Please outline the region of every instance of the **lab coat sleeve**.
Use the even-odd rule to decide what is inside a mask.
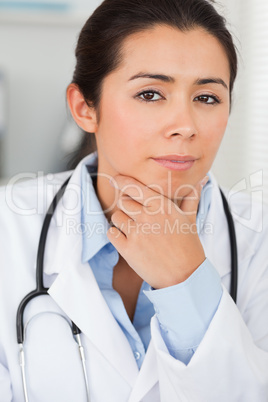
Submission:
[[[5,365],[0,364],[0,402],[10,402],[12,401],[12,397],[11,384],[10,378],[8,370],[3,366]]]
[[[218,308],[200,344],[188,365],[172,357],[169,352],[161,334],[157,317],[153,317],[151,324],[152,340],[157,356],[161,402],[167,402],[171,400],[198,402],[235,402],[239,401],[248,402],[256,401],[263,402],[268,402],[268,353],[257,346],[237,307],[231,298],[227,290],[223,287],[223,294]],[[266,340],[267,342],[267,314],[265,318],[266,326]]]

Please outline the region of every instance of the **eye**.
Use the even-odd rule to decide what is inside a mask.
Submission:
[[[204,95],[197,96],[194,100],[194,101],[198,101],[205,104],[212,105],[221,103],[220,99],[217,96],[213,95],[208,95],[204,94]]]
[[[163,96],[158,92],[154,90],[146,90],[148,91],[143,91],[135,96],[142,101],[149,102],[155,102],[160,100],[163,99]]]

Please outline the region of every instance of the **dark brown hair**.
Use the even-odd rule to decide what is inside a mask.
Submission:
[[[76,65],[72,82],[77,85],[87,103],[98,111],[101,95],[102,83],[105,77],[119,66],[122,59],[122,46],[125,39],[130,35],[152,28],[156,25],[167,25],[178,29],[184,32],[200,27],[217,39],[223,47],[229,60],[230,70],[230,99],[237,72],[237,56],[235,47],[230,33],[226,27],[226,21],[215,9],[212,4],[214,0],[104,0],[87,21],[81,31],[76,48]]]

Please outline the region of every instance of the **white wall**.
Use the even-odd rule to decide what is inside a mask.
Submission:
[[[68,84],[71,80],[74,64],[74,51],[78,34],[84,22],[98,4],[100,4],[100,0],[91,0],[87,4],[87,9],[83,9],[83,13],[72,12],[65,14],[47,14],[6,12],[0,9],[0,71],[4,72],[6,84],[6,101],[7,105],[6,128],[1,146],[1,176],[9,177],[19,172],[56,171],[64,167],[63,153],[59,146],[60,137],[67,121],[67,109],[65,101],[65,91]],[[77,4],[82,6],[82,0]]]
[[[230,23],[230,29],[234,36],[239,52],[239,70],[234,92],[234,101],[228,127],[218,156],[214,165],[214,171],[220,183],[229,188],[243,189],[262,200],[268,203],[268,160],[267,156],[268,150],[268,99],[267,95],[268,91],[268,27],[267,23],[268,13],[268,0],[222,0],[221,10]]]

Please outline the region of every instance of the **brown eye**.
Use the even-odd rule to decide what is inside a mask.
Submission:
[[[203,102],[208,103],[210,97],[208,96],[203,95],[199,97],[199,100]]]
[[[155,95],[155,94],[151,92],[146,92],[148,93],[144,93],[143,96],[145,100],[153,100],[153,99]]]
[[[137,95],[137,97],[143,101],[148,102],[155,102],[160,100],[164,98],[163,97],[160,93],[150,90],[152,91],[144,91]]]
[[[208,95],[204,95],[206,94],[198,96],[193,100],[198,101],[205,104],[212,105],[217,104],[215,103],[220,103],[220,101],[216,96]]]

